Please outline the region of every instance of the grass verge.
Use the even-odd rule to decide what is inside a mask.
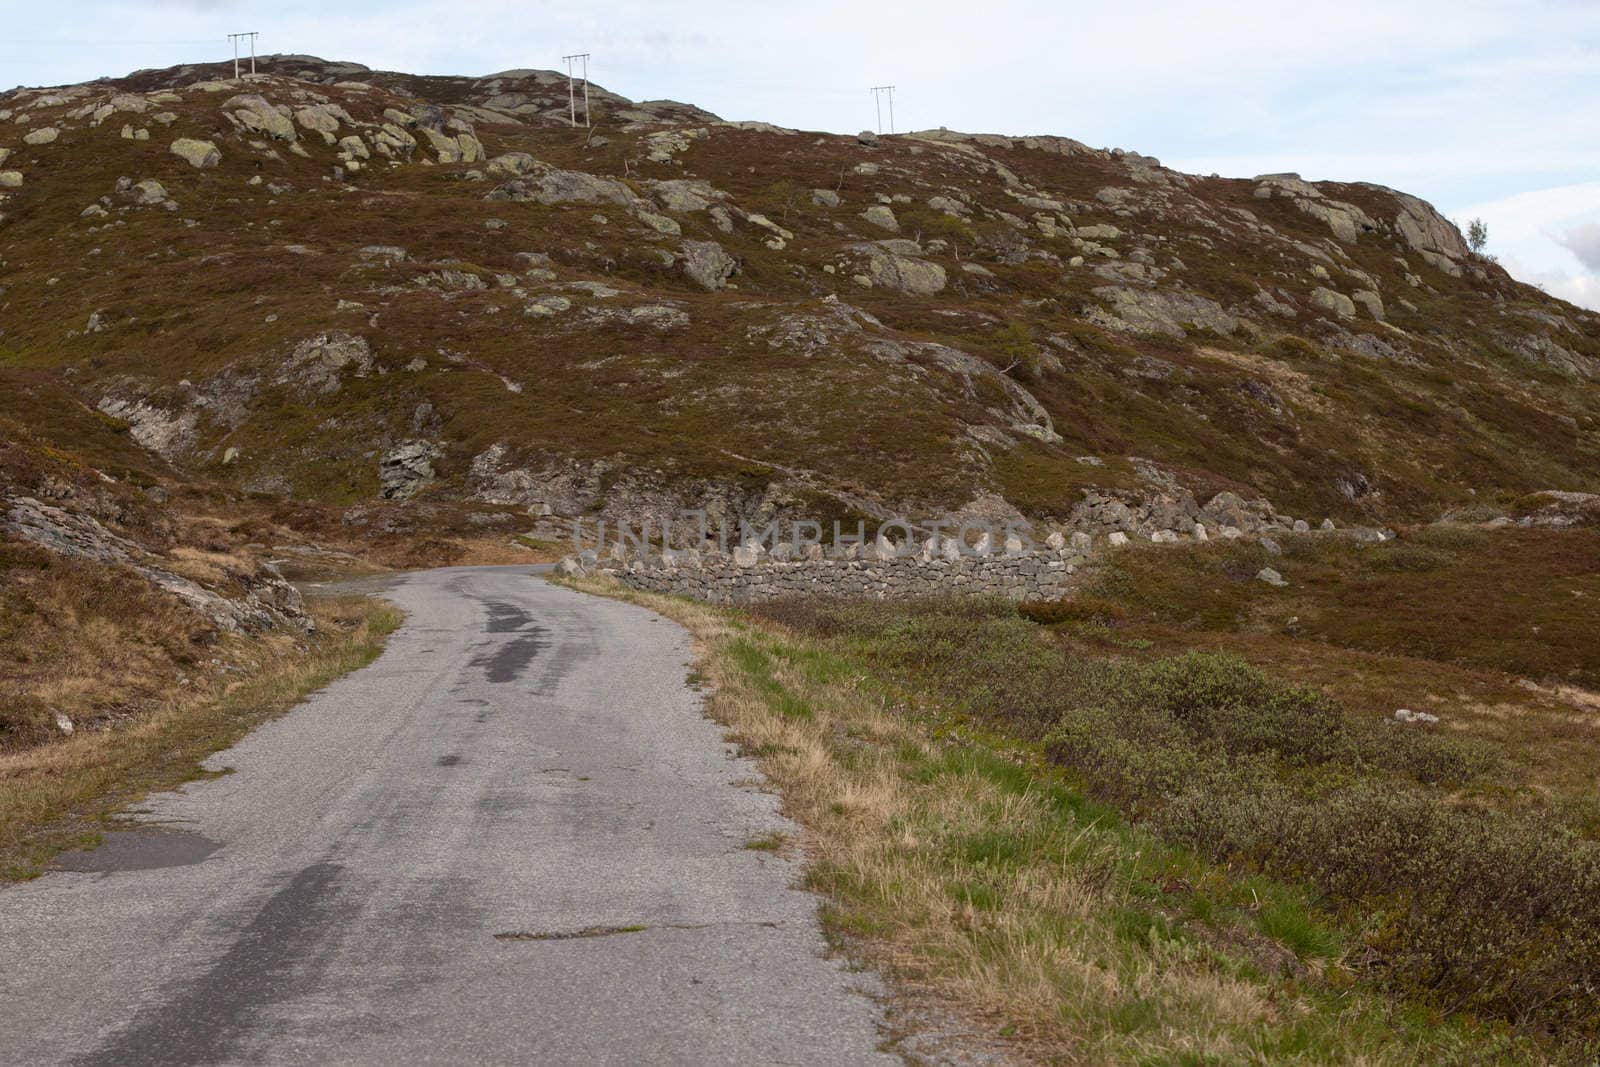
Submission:
[[[402,615],[393,605],[360,597],[311,599],[306,607],[319,626],[315,637],[275,634],[260,638],[228,638],[236,647],[218,650],[231,668],[180,694],[126,726],[88,732],[42,746],[0,755],[0,882],[36,877],[54,855],[66,848],[94,844],[107,818],[149,793],[208,776],[199,761],[237,741],[257,725],[290,709],[308,694],[377,658],[385,637],[399,625]]]
[[[1129,819],[1049,760],[1048,746],[1015,733],[996,734],[932,687],[910,686],[850,644],[756,617],[603,584],[579,584],[579,589],[627,598],[684,623],[703,645],[701,672],[712,688],[707,708],[782,791],[786,813],[805,828],[809,884],[825,896],[824,920],[851,956],[884,972],[911,1009],[937,1004],[1031,1060],[1067,1063],[1544,1063],[1551,1050],[1503,1022],[1478,1020],[1381,991],[1362,974],[1358,930],[1319,905],[1315,888],[1207,858]]]

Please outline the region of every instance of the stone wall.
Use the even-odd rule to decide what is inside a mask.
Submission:
[[[659,560],[635,560],[624,564],[609,561],[588,569],[614,575],[626,585],[638,589],[687,596],[716,603],[740,603],[791,595],[820,595],[890,599],[956,594],[992,594],[1019,600],[1053,599],[1063,595],[1078,563],[1053,550],[1004,555],[927,559],[908,557],[881,559],[815,559],[782,561],[765,558],[743,565],[726,556],[714,556],[682,563],[664,563]]]

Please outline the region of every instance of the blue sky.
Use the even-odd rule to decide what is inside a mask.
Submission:
[[[1482,216],[1490,227],[1490,247],[1516,275],[1568,299],[1600,309],[1600,3],[1593,0],[1350,0],[1325,6],[1193,0],[923,2],[666,0],[432,0],[308,2],[301,0],[71,0],[54,4],[0,0],[0,86],[56,84],[181,62],[225,58],[229,30],[260,30],[262,52],[293,51],[423,73],[479,74],[515,67],[558,67],[564,52],[592,51],[592,79],[629,97],[686,99],[729,118],[759,119],[806,128],[851,132],[874,124],[871,84],[894,83],[897,126],[1067,135],[1098,146],[1137,149],[1184,170],[1239,176],[1292,169],[1312,179],[1371,180],[1421,195],[1457,221]]]

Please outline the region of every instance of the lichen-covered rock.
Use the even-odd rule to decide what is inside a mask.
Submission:
[[[320,133],[329,144],[335,143],[341,124],[354,124],[354,120],[343,108],[333,104],[319,104],[298,109],[295,113],[295,120],[302,128]]]
[[[60,129],[53,127],[45,127],[28,133],[21,138],[25,144],[32,146],[41,146],[53,143],[57,140],[60,134]]]
[[[1311,300],[1314,305],[1337,315],[1342,318],[1354,318],[1356,314],[1356,306],[1353,300],[1349,297],[1325,287],[1318,287],[1311,293]]]
[[[665,210],[686,214],[694,213],[707,210],[715,201],[726,196],[703,180],[676,179],[650,183],[650,193]]]
[[[947,284],[947,275],[942,265],[936,263],[879,247],[874,247],[869,251],[866,275],[874,286],[886,288],[911,295],[926,296],[941,292]]]
[[[245,129],[272,139],[287,142],[294,142],[298,139],[294,124],[290,117],[261,96],[250,94],[232,97],[224,103],[225,112]]]
[[[861,217],[870,224],[892,232],[898,232],[900,228],[898,220],[891,209],[884,205],[876,204],[868,207],[861,213]]]
[[[631,189],[621,183],[583,172],[554,169],[537,177],[514,179],[504,183],[486,195],[485,199],[517,202],[531,201],[546,205],[566,203],[609,203],[621,206],[631,206],[637,198]]]
[[[673,236],[681,235],[681,226],[670,217],[647,210],[635,204],[634,216],[641,222],[656,232],[664,235]]]
[[[374,361],[370,346],[365,338],[340,331],[334,331],[306,339],[296,346],[274,380],[278,384],[291,384],[325,394],[338,392],[345,376],[366,377],[374,370]]]
[[[472,163],[484,159],[484,151],[481,143],[471,132],[465,132],[452,136],[430,127],[423,127],[422,132],[436,153],[439,163]]]
[[[737,270],[738,262],[717,243],[710,241],[685,241],[682,247],[681,267],[689,278],[708,290],[722,289]]]
[[[222,156],[220,150],[211,141],[188,138],[179,138],[171,144],[169,151],[183,159],[197,169],[205,169],[215,167],[221,162]]]
[[[153,179],[145,179],[135,184],[129,194],[134,203],[142,205],[153,205],[165,202],[169,198],[166,189],[160,182]]]
[[[408,441],[384,454],[380,461],[379,472],[382,496],[386,499],[409,499],[435,478],[433,462],[443,454],[439,447],[428,441]]]
[[[1123,286],[1101,286],[1092,291],[1093,295],[1110,303],[1109,311],[1094,306],[1085,312],[1085,316],[1098,324],[1124,332],[1161,335],[1176,338],[1186,337],[1187,327],[1206,329],[1221,335],[1233,334],[1239,327],[1239,320],[1209,298],[1183,291]]]
[[[523,152],[513,152],[500,155],[488,161],[485,170],[489,176],[509,178],[521,177],[535,172],[544,166],[530,154]]]

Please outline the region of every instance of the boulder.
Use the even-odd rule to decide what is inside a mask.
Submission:
[[[891,209],[886,206],[880,204],[870,206],[861,213],[861,217],[866,221],[871,224],[892,232],[899,232],[899,223]]]
[[[1279,572],[1272,568],[1263,568],[1255,574],[1256,579],[1272,586],[1277,587],[1282,587],[1287,586],[1287,582]]]
[[[681,228],[678,222],[668,216],[656,213],[645,209],[639,205],[635,204],[633,213],[638,220],[651,229],[658,233],[671,236],[681,235]]]
[[[838,208],[841,203],[841,198],[837,192],[827,189],[813,189],[811,193],[812,200],[815,205],[828,208]]]
[[[519,202],[531,201],[547,205],[566,203],[609,203],[628,207],[637,199],[632,190],[622,183],[582,172],[566,170],[551,170],[535,178],[514,179],[504,183],[486,195],[486,199]]]
[[[426,125],[421,131],[434,150],[440,163],[473,163],[482,160],[485,154],[481,142],[471,133],[465,132],[452,136]]]
[[[713,201],[725,196],[706,182],[697,180],[676,179],[651,183],[651,194],[664,210],[687,214],[708,210]]]
[[[327,104],[319,104],[298,109],[295,113],[295,120],[303,128],[321,133],[329,144],[335,143],[337,139],[336,135],[342,122],[353,124],[351,117],[339,105]]]
[[[1317,287],[1312,293],[1310,298],[1313,305],[1330,312],[1343,318],[1353,318],[1356,314],[1356,306],[1351,298],[1325,287]]]
[[[866,147],[878,147],[880,143],[879,135],[869,130],[864,130],[857,134],[858,143]]]
[[[723,288],[728,280],[738,269],[738,262],[715,241],[687,241],[683,243],[680,264],[686,276],[709,291]]]
[[[189,138],[179,138],[171,144],[169,151],[178,156],[197,169],[204,169],[214,167],[220,163],[222,156],[216,145],[209,141]]]
[[[58,139],[61,130],[54,127],[45,127],[26,134],[22,139],[25,144],[32,146],[40,146],[52,143]]]
[[[943,290],[947,283],[947,274],[940,264],[874,247],[870,253],[866,276],[872,284],[908,294],[922,296],[933,295]]]
[[[0,188],[18,188],[22,186],[24,182],[24,177],[22,173],[18,171],[0,171]]]
[[[160,182],[153,179],[147,179],[134,184],[130,194],[135,204],[148,205],[160,204],[168,199],[168,193]]]
[[[225,102],[223,106],[239,124],[248,130],[275,140],[294,142],[298,140],[294,124],[288,116],[261,96],[252,94],[236,96]]]
[[[1351,294],[1351,299],[1365,308],[1372,318],[1378,321],[1385,321],[1385,312],[1382,300],[1377,292],[1364,290],[1357,290]]]
[[[504,153],[489,160],[485,168],[487,174],[493,177],[506,178],[522,177],[535,172],[543,166],[531,155],[524,152]]]

